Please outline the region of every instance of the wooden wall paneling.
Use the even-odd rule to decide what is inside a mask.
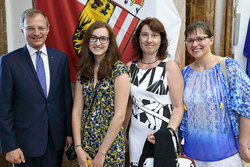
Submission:
[[[210,27],[215,37],[214,45],[213,45],[211,49],[213,53],[214,54],[222,56],[226,56],[233,57],[232,52],[232,30],[233,10],[234,0],[186,0],[186,26],[195,21],[200,20],[206,22]],[[185,58],[186,60],[185,64],[187,65],[192,63],[193,62],[193,58],[189,55],[187,51],[186,50],[186,54]]]
[[[189,23],[190,24],[195,20],[196,6],[196,0],[191,0],[190,5],[190,10]]]
[[[35,8],[35,6],[36,0],[32,0],[32,7]]]
[[[186,25],[189,25],[190,23],[190,18],[191,12],[190,14],[191,10],[191,6],[190,8],[191,4],[190,5],[191,1],[192,0],[186,0]]]
[[[186,0],[186,26],[187,26],[195,21],[201,20],[202,22],[204,19],[204,1],[198,0]],[[185,55],[185,65],[187,65],[191,64],[194,60],[194,59],[188,52],[186,48]]]
[[[7,53],[7,38],[6,21],[6,13],[5,4],[5,0],[0,0],[0,56],[2,56],[2,55]],[[7,162],[5,158],[6,154],[1,154],[0,152],[0,166],[3,167],[11,167],[12,165],[11,163]],[[0,145],[0,149],[1,151],[1,147]]]
[[[221,37],[219,43],[220,47],[219,49],[219,53],[215,53],[218,55],[224,57],[225,53],[225,42],[226,42],[225,40],[226,36],[225,32],[226,28],[226,22],[225,24],[226,16],[227,12],[226,14],[227,3],[226,5],[227,1],[225,0],[224,1],[223,6],[219,7],[218,5],[218,8],[221,8],[222,13],[223,11],[222,16],[223,16],[220,25],[221,23]]]
[[[191,15],[195,15],[193,13],[194,7],[192,6],[194,6],[193,2],[194,4],[193,0],[186,0],[186,28],[190,23],[191,25],[192,19],[190,18],[194,17]],[[191,64],[191,61],[192,63],[194,59],[191,57],[186,48],[186,44],[185,47],[185,66],[186,66],[190,64]]]
[[[6,53],[7,53],[7,39],[6,24],[6,15],[5,4],[5,0],[0,0],[0,56]]]
[[[210,28],[213,34],[214,30],[214,25],[215,9],[215,1],[217,0],[205,0],[204,7],[204,22],[207,23]],[[211,48],[211,51],[213,51],[214,44]]]
[[[216,27],[214,31],[215,37],[215,45],[213,50],[215,54],[223,57],[227,56],[232,57],[232,48],[231,50],[232,44],[232,40],[231,42],[232,36],[232,28],[233,8],[233,0],[224,0],[222,1],[218,1],[218,3],[216,3],[216,12],[215,14],[217,18],[221,18],[219,19],[214,19],[214,20]]]
[[[233,57],[232,48],[232,30],[233,18],[234,8],[233,10],[234,6],[234,1],[232,0],[227,0],[226,15],[225,24],[226,22],[225,37],[225,52],[224,56],[231,57]]]
[[[190,23],[195,22],[193,21],[204,20],[204,5],[205,1],[197,0],[192,0],[191,5],[191,16]]]
[[[214,24],[215,8],[215,0],[205,0],[204,9],[204,22],[206,22],[209,26],[210,27],[212,32],[214,31]]]

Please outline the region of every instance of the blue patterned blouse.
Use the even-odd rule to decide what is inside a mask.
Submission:
[[[239,134],[237,115],[237,113],[245,117],[250,118],[250,80],[241,67],[236,61],[230,58],[226,58],[226,67],[228,76],[229,86],[220,68],[220,63],[218,63],[210,69],[203,71],[193,71],[190,66],[183,68],[182,71],[185,83],[184,95],[185,113],[180,128],[180,134],[184,139],[183,151],[186,155],[191,157],[196,160],[205,161],[217,161],[231,156],[239,152],[238,142],[237,138]]]

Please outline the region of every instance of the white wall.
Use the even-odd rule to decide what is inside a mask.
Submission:
[[[32,0],[7,0],[5,1],[6,9],[6,13],[7,31],[8,51],[9,52],[21,47],[23,47],[26,42],[20,30],[20,26],[19,22],[20,16],[24,10],[25,10],[32,7]]]
[[[237,9],[237,13],[240,13],[241,15],[240,19],[239,36],[239,40],[237,45],[234,45],[233,50],[233,51],[235,55],[235,60],[242,66],[245,71],[246,68],[246,61],[247,61],[246,57],[243,56],[243,52],[244,48],[246,35],[247,31],[250,14],[250,10],[249,9],[250,5],[250,1],[248,0],[238,0],[239,3]]]

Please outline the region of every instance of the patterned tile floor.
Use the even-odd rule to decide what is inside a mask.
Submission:
[[[62,167],[77,167],[77,160],[69,161],[64,153],[63,160]]]

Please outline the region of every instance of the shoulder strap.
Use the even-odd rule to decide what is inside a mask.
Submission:
[[[100,86],[103,81],[103,78],[98,84],[97,86],[96,84],[96,90],[95,88],[94,96],[93,96],[91,104],[89,106],[89,110],[87,114],[86,115],[86,119],[89,115],[91,109],[92,111],[93,103],[94,103],[97,96],[97,92],[99,91]]]
[[[175,139],[176,145],[176,152],[178,156],[180,153],[180,151],[178,143],[178,139],[176,133],[173,128],[169,127],[167,129],[171,131],[173,134]]]
[[[226,67],[226,62],[225,64],[226,57],[222,57],[220,61],[220,67],[223,74],[226,79],[226,81],[229,88],[229,84],[228,77]]]

